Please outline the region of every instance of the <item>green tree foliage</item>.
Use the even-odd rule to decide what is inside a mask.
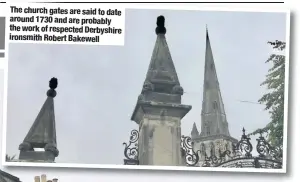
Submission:
[[[284,105],[285,71],[285,56],[277,54],[271,54],[269,58],[265,63],[272,63],[272,68],[268,69],[268,73],[266,76],[266,80],[260,86],[267,86],[268,92],[261,97],[258,102],[266,105],[265,110],[268,110],[271,116],[271,121],[263,128],[255,131],[248,135],[255,135],[261,132],[264,133],[268,133],[268,140],[272,146],[276,146],[282,148],[283,144],[284,110]],[[273,48],[280,51],[284,51],[287,43],[280,41],[276,40],[275,42],[268,42]]]

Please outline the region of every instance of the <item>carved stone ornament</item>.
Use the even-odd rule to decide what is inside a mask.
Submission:
[[[153,87],[154,88],[152,83],[151,83],[147,81],[146,81],[143,86],[143,88],[142,92],[149,91],[153,91]]]
[[[50,144],[46,144],[45,149],[44,147],[45,151],[53,152],[52,153],[57,157],[59,153],[59,151],[57,149],[57,148],[55,144],[48,143]]]
[[[24,142],[19,145],[19,150],[24,151],[32,151],[33,149],[32,145],[31,144],[27,142]]]
[[[183,95],[184,91],[182,87],[179,85],[175,85],[172,90],[172,94],[176,94]]]
[[[140,94],[138,97],[138,101],[143,101],[145,99],[143,94]]]

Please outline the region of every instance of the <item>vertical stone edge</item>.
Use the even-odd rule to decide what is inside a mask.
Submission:
[[[5,31],[6,25],[5,27],[6,22],[6,18],[4,17],[0,17],[0,52],[4,51],[5,47],[5,32],[6,30]],[[4,56],[4,53],[3,54]]]

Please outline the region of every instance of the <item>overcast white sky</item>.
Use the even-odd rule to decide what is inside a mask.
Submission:
[[[59,82],[55,104],[57,139],[60,155],[56,158],[56,162],[70,163],[123,164],[123,143],[128,141],[131,130],[139,127],[130,118],[141,90],[144,81],[156,38],[155,30],[157,16],[164,15],[166,19],[167,39],[171,53],[181,84],[186,92],[183,96],[183,104],[192,105],[192,109],[182,121],[182,133],[188,136],[195,121],[200,131],[200,117],[201,109],[205,43],[205,28],[207,23],[222,94],[229,124],[230,132],[233,137],[240,138],[242,126],[249,132],[263,126],[270,121],[268,113],[264,109],[264,105],[242,103],[238,100],[246,100],[256,102],[267,90],[259,85],[264,80],[270,65],[264,64],[271,52],[267,40],[286,40],[286,15],[282,13],[267,13],[233,12],[155,10],[126,10],[125,46],[48,45],[44,44],[10,44],[9,51],[9,71],[8,94],[7,155],[19,155],[18,147],[30,128],[46,98],[46,92],[48,88],[48,82],[51,77],[57,77]]]

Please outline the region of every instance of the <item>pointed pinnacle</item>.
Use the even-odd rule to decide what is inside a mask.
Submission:
[[[197,130],[197,127],[195,121],[193,124],[193,130]]]

